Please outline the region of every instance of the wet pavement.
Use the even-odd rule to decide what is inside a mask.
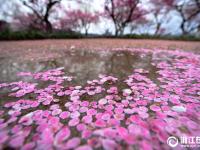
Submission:
[[[151,53],[143,55],[139,55],[139,53],[130,52],[124,51],[96,51],[76,50],[72,50],[64,53],[63,57],[56,58],[50,59],[52,60],[42,61],[41,60],[37,61],[21,60],[13,58],[0,58],[0,76],[1,82],[7,82],[19,80],[20,78],[16,76],[17,73],[22,72],[38,72],[61,67],[64,67],[67,75],[76,76],[76,82],[80,84],[85,82],[85,81],[94,79],[100,74],[108,74],[113,75],[122,79],[123,79],[132,73],[133,69],[142,68],[151,72],[150,76],[155,76],[155,67],[151,63],[152,57]]]
[[[131,48],[126,50],[122,48],[114,51],[104,50],[72,50],[64,51],[60,57],[53,57],[50,59],[39,59],[36,61],[26,59],[10,57],[2,57],[0,60],[0,112],[1,116],[0,121],[0,149],[14,148],[15,149],[36,149],[40,150],[47,149],[73,149],[78,148],[78,150],[105,149],[113,148],[113,150],[130,149],[171,149],[166,143],[168,137],[172,135],[178,137],[183,135],[190,136],[197,136],[200,132],[199,122],[200,106],[199,98],[200,92],[200,55],[178,51],[174,52],[164,51],[155,51],[144,49],[136,50]],[[15,145],[16,142],[20,144]]]

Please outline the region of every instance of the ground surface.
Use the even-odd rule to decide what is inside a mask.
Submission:
[[[85,150],[101,149],[110,150],[138,149],[153,150],[171,150],[172,145],[174,150],[182,150],[186,145],[190,149],[194,148],[199,149],[200,143],[181,143],[181,139],[188,139],[199,140],[200,130],[200,54],[199,56],[200,44],[196,42],[153,41],[147,40],[111,40],[99,39],[91,40],[85,39],[83,40],[51,40],[31,41],[9,42],[0,42],[0,149],[16,149],[27,150],[31,149],[42,150],[62,150],[66,149]],[[180,51],[175,51],[175,49],[180,49]]]
[[[200,42],[177,41],[155,40],[141,40],[119,39],[84,39],[78,40],[80,39],[76,40],[42,40],[28,41],[24,41],[0,42],[0,57],[2,58],[7,57],[24,58],[22,59],[34,60],[43,59],[41,60],[47,59],[64,56],[63,55],[63,54],[66,50],[73,49],[84,49],[89,50],[87,49],[92,49],[123,48],[139,48],[160,49],[167,49],[172,50],[179,49],[188,51],[192,51],[199,52],[200,50]],[[51,53],[48,52],[51,51]]]

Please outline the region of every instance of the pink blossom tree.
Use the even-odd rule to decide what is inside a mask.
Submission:
[[[61,29],[72,29],[76,30],[79,29],[79,30],[83,29],[85,33],[85,35],[88,35],[88,32],[92,24],[94,24],[98,23],[99,19],[99,14],[96,12],[94,13],[81,10],[70,10],[65,12],[65,18],[64,16],[62,20],[61,18]]]
[[[124,31],[126,27],[132,23],[136,22],[141,19],[143,19],[144,15],[147,12],[138,4],[140,4],[140,0],[106,0],[105,5],[105,15],[110,19],[111,19],[114,24],[115,28],[115,35],[117,36],[123,34]]]
[[[160,0],[158,1],[160,2],[156,1],[161,4],[165,7],[167,7],[173,11],[176,11],[179,15],[181,17],[181,21],[180,28],[183,34],[188,34],[196,31],[196,32],[200,31],[200,1],[198,0]]]
[[[42,24],[40,19],[38,19],[38,18],[35,14],[30,12],[26,13],[19,11],[17,12],[15,11],[12,21],[12,23],[15,29],[16,27],[17,31],[18,29],[23,30],[31,29],[32,30],[44,30],[44,28],[43,24]]]
[[[149,12],[153,15],[154,19],[150,20],[151,24],[154,26],[155,32],[154,30],[154,35],[158,35],[162,34],[165,29],[163,26],[163,24],[167,24],[169,21],[169,15],[168,15],[171,9],[168,7],[166,7],[161,1],[163,0],[150,0],[150,5],[152,5],[152,8],[148,10],[150,11]]]
[[[23,4],[26,7],[31,10],[31,14],[24,15],[26,17],[31,18],[33,16],[35,16],[31,19],[35,19],[31,22],[32,25],[32,22],[35,23],[41,27],[46,31],[51,32],[53,28],[50,19],[51,14],[55,11],[56,6],[61,3],[62,0],[20,0]],[[22,13],[21,18],[23,15],[23,14]]]

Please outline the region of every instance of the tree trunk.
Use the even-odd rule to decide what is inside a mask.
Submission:
[[[52,26],[51,22],[47,19],[45,21],[45,28],[46,32],[52,32],[53,29]]]
[[[85,32],[85,36],[88,36],[88,29],[86,27]]]
[[[115,25],[115,36],[116,38],[119,34],[119,30],[116,24]]]
[[[119,32],[118,29],[115,29],[115,37],[118,37]]]
[[[118,35],[122,36],[124,33],[124,32],[126,25],[123,26],[119,28],[119,32],[120,34]]]
[[[46,11],[44,17],[45,26],[45,30],[48,32],[52,32],[53,28],[51,22],[49,20],[50,12],[54,5],[60,2],[61,1],[55,1],[49,0],[49,2],[46,7]]]
[[[156,27],[156,31],[155,31],[154,35],[159,35],[161,24],[162,23],[157,23]]]
[[[180,26],[183,36],[184,35],[188,34],[186,30],[185,29],[185,25],[186,21],[183,19]]]

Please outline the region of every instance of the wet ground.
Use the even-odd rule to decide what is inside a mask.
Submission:
[[[124,51],[128,48],[133,48],[140,49],[147,48],[145,49],[166,50],[183,50],[198,53],[200,52],[200,43],[198,42],[175,41],[153,40],[144,40],[102,39],[85,39],[81,40],[51,40],[29,41],[24,41],[0,42],[0,76],[1,82],[6,81],[15,81],[17,77],[14,75],[18,72],[23,71],[30,71],[35,72],[53,68],[58,67],[63,67],[67,68],[67,73],[74,75],[75,73],[80,78],[79,82],[94,78],[100,73],[105,73],[114,74],[120,77],[123,77],[131,73],[133,69],[139,66],[144,66],[145,69],[152,68],[151,63],[151,55],[142,58],[135,54]],[[114,52],[110,50],[116,50],[121,47],[122,52]]]
[[[151,64],[152,62],[152,53],[142,55],[138,52],[131,52],[122,50],[118,51],[107,51],[99,50],[101,51],[91,50],[69,50],[64,53],[62,57],[56,58],[47,59],[43,61],[41,60],[35,61],[27,60],[23,60],[16,58],[6,58],[0,59],[0,83],[7,82],[24,81],[41,83],[39,84],[44,87],[47,84],[44,82],[40,82],[36,81],[31,78],[27,77],[21,77],[16,74],[23,72],[30,72],[34,73],[41,72],[57,68],[64,67],[64,72],[69,76],[75,77],[72,82],[73,85],[86,85],[87,81],[96,79],[100,74],[112,75],[112,76],[116,77],[120,80],[118,86],[121,91],[125,87],[123,82],[128,76],[132,74],[133,70],[136,69],[142,68],[147,71],[149,71],[148,77],[158,84],[157,75],[157,68]],[[14,99],[7,97],[8,93],[0,90],[1,104],[3,104],[8,100],[10,101]]]
[[[109,50],[117,48],[137,48],[141,49],[143,48],[157,50],[173,50],[179,49],[177,50],[192,51],[198,53],[199,53],[200,49],[200,42],[182,41],[178,41],[156,40],[141,40],[119,39],[84,39],[78,40],[80,39],[76,39],[74,40],[46,40],[24,41],[14,41],[10,42],[6,41],[0,41],[0,59],[11,57],[12,59],[29,60],[35,61],[40,60],[48,60],[54,58],[62,57],[63,56],[65,52],[69,51],[70,49],[83,50]]]
[[[151,49],[136,48],[117,48],[118,42],[113,48],[108,45],[103,45],[100,40],[99,46],[95,47],[90,45],[82,47],[79,40],[79,44],[71,43],[67,47],[59,45],[59,41],[52,43],[48,41],[49,45],[41,42],[34,47],[34,43],[20,42],[16,42],[16,52],[13,43],[3,43],[0,47],[2,55],[0,61],[0,83],[9,83],[7,84],[0,84],[1,109],[0,128],[0,148],[21,148],[42,149],[47,148],[47,142],[50,149],[64,149],[66,146],[66,139],[61,134],[72,131],[70,137],[73,141],[70,146],[75,145],[80,146],[78,150],[87,149],[124,149],[132,148],[153,149],[171,149],[166,143],[168,137],[172,135],[178,137],[183,135],[190,136],[197,136],[200,132],[199,122],[200,106],[199,102],[200,88],[199,84],[200,62],[199,55],[197,50],[199,44],[193,42],[194,49],[188,52],[174,51],[165,51],[155,47]],[[87,128],[80,132],[78,125],[83,127],[83,123]],[[70,115],[65,118],[60,114],[68,112]],[[74,77],[72,81],[65,83],[65,79],[69,80],[71,76]],[[7,48],[8,52],[2,53],[3,48]],[[16,75],[21,72],[29,72],[28,74],[22,73],[21,76]],[[109,76],[99,77],[101,73]],[[32,48],[26,49],[28,44]],[[132,47],[129,44],[123,47]],[[45,132],[41,132],[44,126]],[[85,101],[90,102],[87,106]],[[56,68],[64,67],[61,70]],[[86,112],[81,109],[83,106]],[[95,134],[100,130],[99,135]],[[92,115],[92,119],[87,117]],[[73,139],[78,137],[78,141]],[[178,46],[173,49],[179,49]],[[23,49],[20,53],[20,47]],[[66,132],[66,126],[69,126]],[[21,144],[15,145],[16,142]],[[43,118],[39,117],[43,114]],[[87,116],[85,120],[83,118]]]
[[[136,53],[124,51],[116,51],[118,52],[111,51],[107,51],[75,50],[70,50],[65,52],[63,56],[59,58],[56,58],[44,61],[40,60],[36,62],[34,61],[22,60],[10,58],[2,58],[0,61],[0,70],[1,70],[0,74],[1,82],[11,81],[15,81],[18,79],[16,75],[19,72],[28,72],[26,71],[34,72],[38,72],[46,70],[55,68],[64,67],[67,74],[77,77],[77,82],[80,83],[96,78],[100,74],[110,74],[118,77],[122,79],[131,74],[134,68],[143,68],[150,71],[154,71],[154,67],[151,64],[152,54],[141,56]]]

